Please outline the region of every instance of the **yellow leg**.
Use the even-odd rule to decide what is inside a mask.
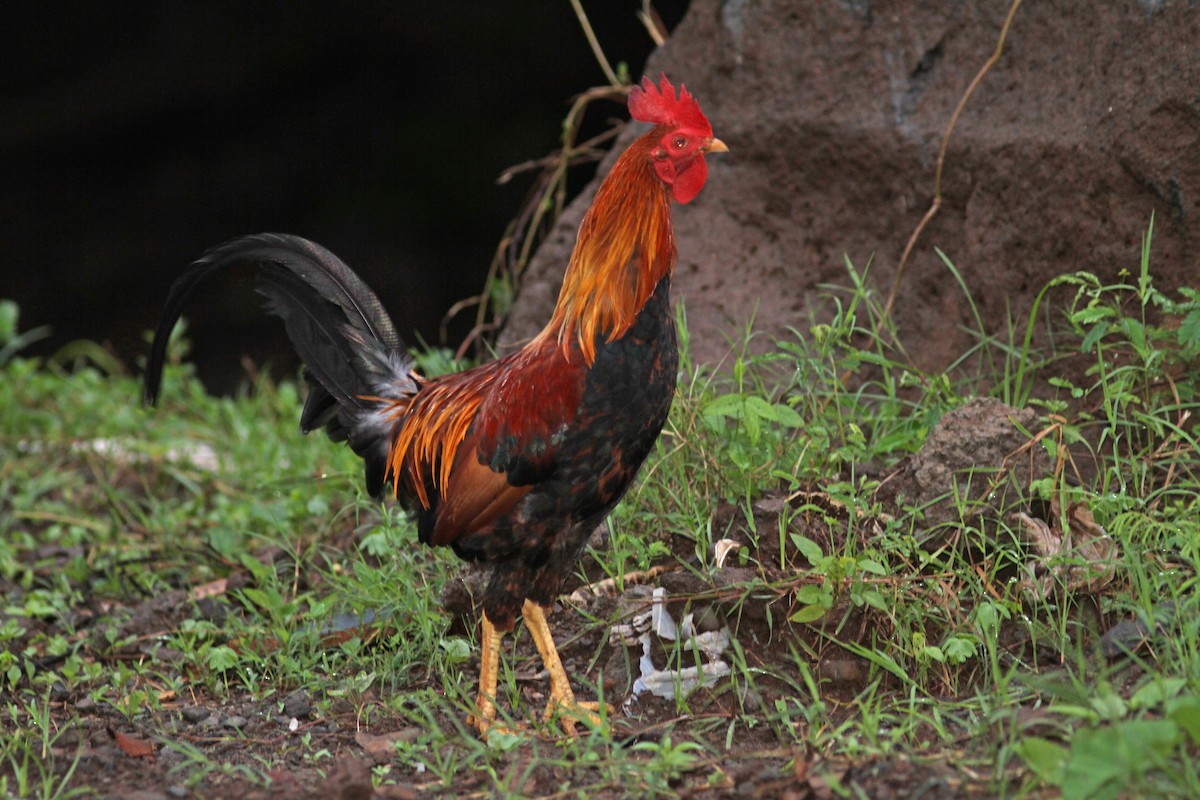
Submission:
[[[498,677],[499,655],[503,633],[497,630],[485,614],[482,614],[482,632],[479,692],[476,703],[476,713],[468,717],[468,724],[474,726],[484,737],[493,725],[497,712],[495,701]]]
[[[545,712],[545,719],[549,720],[558,713],[565,732],[569,735],[575,735],[576,722],[585,720],[597,726],[602,722],[599,714],[600,704],[593,701],[582,702],[576,700],[555,645],[542,607],[527,599],[522,606],[522,616],[545,665],[550,677],[550,695]]]

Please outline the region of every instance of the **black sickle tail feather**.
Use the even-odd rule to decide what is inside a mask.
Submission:
[[[173,285],[154,339],[145,374],[144,392],[146,403],[154,404],[158,395],[169,336],[194,289],[209,276],[221,270],[244,264],[258,265],[259,292],[267,298],[267,310],[283,319],[289,338],[305,366],[310,389],[300,420],[303,432],[323,427],[334,441],[346,440],[365,461],[368,490],[378,495],[384,483],[392,423],[378,412],[378,404],[362,397],[402,398],[413,395],[419,387],[411,373],[412,363],[378,297],[350,268],[326,249],[299,237],[275,234],[259,234],[233,240],[206,251]]]

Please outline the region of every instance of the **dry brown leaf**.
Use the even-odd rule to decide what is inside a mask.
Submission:
[[[221,578],[199,586],[193,587],[188,594],[189,599],[193,601],[226,593],[228,582],[226,578]]]
[[[125,755],[135,758],[154,758],[154,746],[151,742],[125,734],[108,727],[107,731],[110,737],[115,740],[116,745]]]
[[[797,781],[804,782],[807,778],[810,764],[807,758],[804,754],[798,753],[794,756],[793,763],[793,774]]]
[[[1066,514],[1066,531],[1062,529],[1060,507],[1055,500],[1050,507],[1050,523],[1021,512],[1017,514],[1019,529],[1036,555],[1035,560],[1025,566],[1029,574],[1020,582],[1024,592],[1038,599],[1045,599],[1058,586],[1070,592],[1094,593],[1106,586],[1114,578],[1116,547],[1104,528],[1096,523],[1092,514],[1084,503],[1075,503],[1068,507]]]

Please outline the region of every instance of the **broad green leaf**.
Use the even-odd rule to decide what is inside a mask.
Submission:
[[[706,417],[729,417],[740,418],[744,412],[744,401],[740,395],[732,394],[726,394],[714,398],[703,405],[701,413]]]
[[[238,654],[231,648],[227,646],[219,646],[211,648],[207,655],[207,660],[209,668],[215,671],[222,672],[231,669],[236,666],[239,660]]]
[[[1072,743],[1070,759],[1064,773],[1062,788],[1064,800],[1110,800],[1119,796],[1135,778],[1157,761],[1159,756],[1169,753],[1174,747],[1180,735],[1179,728],[1170,720],[1132,720],[1104,728],[1084,729],[1077,733]]]
[[[818,566],[824,558],[824,554],[819,545],[814,541],[804,536],[797,534],[792,534],[791,539],[793,543],[801,553],[809,561],[812,566]]]
[[[1092,324],[1104,319],[1110,318],[1116,315],[1116,310],[1109,306],[1095,305],[1077,311],[1071,315],[1072,320],[1081,325],[1087,325]]]
[[[245,596],[261,609],[265,611],[276,610],[279,598],[272,593],[256,587],[247,587],[241,590]]]
[[[1180,698],[1169,704],[1168,718],[1179,726],[1182,730],[1186,732],[1194,745],[1200,745],[1200,696],[1193,695],[1185,698]]]
[[[1169,699],[1179,694],[1187,684],[1186,680],[1179,678],[1161,678],[1150,682],[1138,689],[1131,697],[1129,701],[1130,709],[1149,709],[1156,708],[1162,705]]]
[[[811,605],[803,607],[798,611],[789,617],[789,621],[796,623],[806,623],[814,621],[821,618],[826,613],[826,609],[820,605]]]
[[[470,643],[465,638],[456,636],[442,638],[439,642],[439,645],[446,654],[448,660],[453,663],[465,661],[470,657],[471,651]]]
[[[976,656],[977,648],[975,642],[965,636],[951,636],[943,643],[942,647],[948,661],[952,664],[961,664]]]
[[[1080,352],[1090,352],[1095,349],[1098,342],[1109,332],[1110,326],[1106,323],[1102,323],[1094,326],[1086,333],[1080,345]]]
[[[796,428],[803,427],[805,423],[804,418],[790,406],[781,403],[775,405],[776,418],[779,423],[787,427]]]
[[[1026,762],[1032,771],[1048,783],[1060,786],[1069,755],[1067,748],[1043,738],[1030,736],[1023,739],[1015,745],[1017,752]]]
[[[877,610],[887,612],[892,610],[890,606],[882,593],[876,590],[865,590],[861,596],[864,602],[869,606]]]
[[[1061,786],[1063,800],[1115,800],[1119,795],[1125,782],[1127,767],[1116,755],[1116,734],[1113,728],[1084,729],[1077,732],[1072,742],[1071,753],[1062,775]]]
[[[917,653],[918,657],[935,661],[939,663],[945,663],[947,659],[941,648],[936,646],[926,646],[919,649]]]
[[[859,570],[863,572],[880,576],[887,576],[887,570],[881,563],[873,559],[862,557],[857,560],[857,566]]]
[[[744,398],[746,413],[754,415],[761,419],[773,421],[777,419],[777,414],[773,405],[761,397],[752,395]]]
[[[1128,713],[1128,705],[1124,699],[1111,692],[1090,698],[1090,706],[1097,713],[1102,720],[1120,720],[1126,717]]]
[[[807,584],[800,587],[796,594],[797,601],[806,604],[816,604],[821,603],[824,592],[823,586],[819,584]]]

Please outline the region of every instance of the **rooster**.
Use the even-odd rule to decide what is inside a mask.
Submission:
[[[665,423],[675,390],[678,354],[668,290],[677,255],[670,202],[689,203],[707,182],[706,154],[727,151],[693,97],[681,84],[678,93],[664,75],[657,87],[648,77],[630,91],[628,106],[633,119],[654,125],[622,154],[603,183],[582,222],[552,317],[546,327],[519,351],[462,372],[434,378],[421,377],[378,298],[341,260],[320,246],[293,235],[262,234],[235,239],[205,252],[172,286],[145,372],[145,399],[152,405],[158,394],[169,336],[192,290],[210,274],[240,264],[255,264],[268,310],[282,318],[311,386],[300,418],[303,433],[323,427],[332,440],[345,441],[364,460],[367,489],[377,496],[387,487],[414,514],[421,543],[451,547],[460,558],[492,567],[482,598],[481,667],[476,709],[468,721],[484,736],[497,723],[496,690],[501,639],[521,616],[544,662],[551,682],[545,718],[558,714],[565,732],[573,735],[577,720],[599,721],[599,704],[576,700],[545,617],[594,530],[627,490]]]

